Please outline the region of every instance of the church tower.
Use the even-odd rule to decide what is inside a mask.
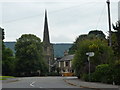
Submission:
[[[43,42],[43,51],[44,59],[46,62],[49,68],[49,73],[51,70],[51,65],[53,64],[54,60],[54,55],[53,46],[50,42],[49,33],[48,23],[47,16],[47,12],[45,9],[45,15],[44,28]]]

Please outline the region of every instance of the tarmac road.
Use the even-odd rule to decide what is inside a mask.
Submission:
[[[22,78],[18,78],[17,77],[18,81],[14,80],[16,81],[8,81],[10,82],[4,81],[2,84],[2,88],[40,88],[38,89],[43,88],[49,88],[50,89],[51,87],[52,90],[55,89],[53,90],[61,88],[63,90],[63,89],[67,90],[65,89],[69,88],[69,90],[73,89],[73,90],[77,89],[81,90],[80,87],[79,87],[72,85],[71,85],[64,81],[66,80],[63,79],[68,78],[70,77],[24,77]],[[92,89],[85,89],[84,87],[84,90],[94,90]],[[74,76],[73,78],[75,78]]]

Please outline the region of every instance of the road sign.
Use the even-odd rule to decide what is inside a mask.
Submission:
[[[87,52],[86,55],[88,55],[89,67],[89,82],[90,80],[90,57],[94,56],[95,53],[93,52]]]
[[[90,57],[94,56],[95,55],[94,52],[89,52],[85,54],[88,55]]]

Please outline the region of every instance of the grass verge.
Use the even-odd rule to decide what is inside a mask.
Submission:
[[[9,78],[16,78],[12,76],[0,76],[0,80],[7,80]]]

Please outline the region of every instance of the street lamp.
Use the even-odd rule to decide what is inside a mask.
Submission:
[[[94,52],[87,52],[86,55],[88,55],[89,68],[89,83],[90,81],[90,57],[93,57],[94,56]]]

